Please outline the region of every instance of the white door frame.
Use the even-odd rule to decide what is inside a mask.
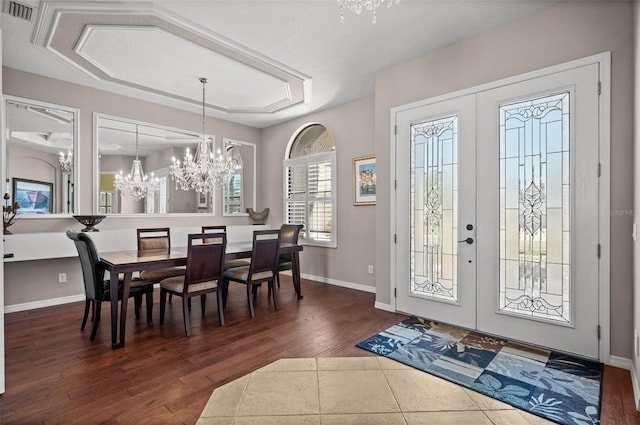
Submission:
[[[595,63],[599,64],[600,74],[599,121],[599,150],[601,169],[601,176],[599,180],[600,201],[599,208],[599,240],[601,251],[599,274],[599,321],[601,329],[601,335],[599,344],[600,360],[608,364],[610,360],[610,217],[610,117],[611,95],[611,52],[604,52],[598,54],[504,79],[392,108],[390,114],[390,187],[395,187],[397,169],[396,146],[397,148],[396,133],[397,114],[403,111],[507,85]],[[394,281],[396,274],[397,244],[405,242],[401,240],[410,236],[398,232],[396,228],[396,192],[390,198],[390,240],[397,241],[390,246],[390,276],[392,280],[390,287],[390,295],[392,310],[397,311],[395,294],[398,283]]]

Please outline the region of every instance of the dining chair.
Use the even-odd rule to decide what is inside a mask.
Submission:
[[[95,338],[101,316],[101,303],[105,301],[110,301],[110,296],[109,281],[104,279],[105,275],[105,270],[100,262],[100,257],[97,249],[91,237],[85,233],[79,232],[67,231],[66,234],[69,239],[73,240],[79,256],[83,277],[86,298],[83,318],[81,327],[81,331],[84,331],[88,317],[89,310],[91,307],[93,325],[90,337],[92,342]],[[147,320],[149,328],[153,326],[152,316],[153,300],[153,284],[147,281],[137,279],[131,281],[130,286],[129,297],[141,297],[146,294],[147,312]],[[122,302],[122,281],[119,282],[118,300]],[[136,310],[136,317],[139,318],[139,310]]]
[[[137,228],[137,246],[138,252],[142,253],[154,250],[171,250],[170,228]],[[165,279],[171,277],[184,275],[185,271],[185,267],[171,267],[162,269],[146,270],[140,271],[140,278],[150,282],[156,284]]]
[[[172,294],[183,298],[183,312],[185,332],[187,336],[191,336],[190,315],[190,299],[196,296],[201,296],[201,309],[204,316],[206,301],[205,295],[212,292],[216,292],[217,296],[218,314],[220,325],[224,327],[224,318],[221,287],[223,282],[224,261],[226,246],[226,233],[192,234],[188,235],[187,262],[184,276],[176,276],[165,279],[160,282],[160,324],[164,324],[164,319],[167,294]]]
[[[249,265],[250,260],[241,258],[239,259],[233,259],[225,260],[225,264],[224,266],[225,270],[230,268],[244,266]],[[226,233],[227,229],[226,230],[226,225],[213,225],[211,226],[202,226],[201,229],[202,233],[208,233],[212,231],[215,232],[219,232],[221,231]]]
[[[280,228],[281,234],[281,243],[298,244],[298,241],[300,232],[304,226],[297,224],[282,224]],[[289,253],[285,254],[280,254],[279,257],[277,269],[277,276],[276,274],[278,289],[280,286],[280,278],[279,271],[293,270],[293,253]]]
[[[249,309],[251,317],[255,317],[253,301],[255,297],[257,288],[263,282],[267,282],[269,289],[269,297],[273,294],[274,309],[278,310],[277,286],[273,284],[276,277],[279,254],[280,238],[280,229],[276,230],[253,231],[252,257],[249,265],[231,268],[224,271],[223,306],[226,307],[229,282],[232,281],[245,284]]]

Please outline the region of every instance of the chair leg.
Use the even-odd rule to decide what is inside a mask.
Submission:
[[[253,301],[252,296],[252,286],[250,282],[246,282],[247,297],[249,308],[251,318],[255,317]]]
[[[101,302],[99,301],[95,301],[94,321],[93,324],[92,331],[90,336],[90,340],[93,341],[95,338],[100,320],[101,312]]]
[[[162,325],[164,322],[165,311],[166,307],[167,291],[163,288],[161,288],[160,297],[160,324]]]
[[[279,289],[280,287],[280,279],[279,272],[276,272],[277,285]]]
[[[268,282],[268,287],[272,290],[273,294],[273,301],[275,309],[276,310],[278,310],[278,289],[273,279]]]
[[[223,279],[222,291],[223,309],[226,309],[227,303],[228,293],[229,281],[230,283],[229,279]]]
[[[140,294],[136,294],[134,297],[134,310],[136,319],[139,319],[140,315],[140,311],[142,303],[142,295]]]
[[[150,291],[146,293],[146,304],[148,327],[153,327],[153,293],[154,292]]]
[[[217,289],[216,293],[218,312],[219,319],[220,323],[220,326],[224,326],[224,314],[223,309],[224,311],[223,304],[223,300],[222,291],[218,290]]]
[[[186,297],[183,297],[183,309],[184,325],[186,336],[191,336],[190,321],[190,308],[189,306],[190,302],[190,298]]]
[[[90,307],[91,306],[93,301],[89,299],[86,299],[85,304],[84,313],[82,322],[81,327],[81,331],[84,331],[87,320]]]
[[[205,312],[206,300],[206,294],[203,295],[202,294],[200,298],[201,302],[201,313],[204,317]]]

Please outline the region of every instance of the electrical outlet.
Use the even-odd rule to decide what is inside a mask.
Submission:
[[[66,283],[67,281],[67,277],[66,273],[59,273],[58,278],[58,283]]]
[[[368,265],[368,272],[369,274],[373,274],[374,271],[373,266],[374,265]]]

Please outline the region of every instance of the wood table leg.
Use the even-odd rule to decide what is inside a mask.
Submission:
[[[298,296],[298,299],[303,299],[303,296],[301,292],[300,264],[299,261],[299,253],[297,252],[293,252],[292,259],[292,276],[295,290]]]
[[[130,289],[130,284],[132,276],[132,272],[124,272],[124,278],[122,292],[121,308],[120,321],[120,336],[119,347],[124,347],[125,343],[125,338],[126,318],[127,314],[128,300]]]
[[[111,330],[112,348],[118,348],[118,282],[118,277],[117,273],[110,272],[110,287],[111,321]]]

